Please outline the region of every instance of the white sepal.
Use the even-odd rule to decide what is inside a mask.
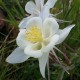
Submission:
[[[6,62],[13,64],[20,63],[25,61],[31,56],[29,56],[25,54],[24,55],[24,50],[23,50],[18,47],[7,57]]]
[[[27,2],[27,3],[25,7],[26,12],[28,12],[30,14],[35,14],[37,12],[35,12],[37,9],[36,5],[31,1]]]
[[[23,19],[19,24],[19,28],[24,29],[26,28],[26,24],[29,19],[33,17],[33,15],[32,15],[28,17]]]
[[[56,43],[58,44],[62,43],[66,38],[69,34],[71,30],[75,25],[74,24],[67,27],[62,30],[59,30],[58,33],[59,37],[60,35],[59,41]]]
[[[43,53],[42,57],[39,58],[39,65],[40,71],[44,79],[45,77],[45,70],[48,59],[49,53]]]

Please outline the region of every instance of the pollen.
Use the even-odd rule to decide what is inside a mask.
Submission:
[[[26,40],[27,40],[34,43],[38,42],[42,42],[43,40],[42,36],[41,29],[35,26],[33,27],[29,27],[31,28],[27,31],[26,32]]]

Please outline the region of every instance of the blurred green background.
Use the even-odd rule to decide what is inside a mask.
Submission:
[[[32,59],[34,58],[27,59],[29,60],[25,62],[20,64],[12,65],[5,62],[6,57],[17,47],[16,42],[15,40],[17,35],[19,31],[18,29],[18,25],[22,19],[28,15],[30,15],[25,12],[25,4],[30,0],[0,0],[0,80],[47,80],[45,79],[43,79],[40,73],[37,59]],[[60,23],[60,28],[64,28],[71,24],[76,24],[76,25],[72,30],[66,40],[61,44],[57,46],[69,59],[65,59],[60,53],[56,51],[56,53],[59,57],[61,61],[65,64],[67,69],[69,70],[70,74],[67,74],[54,58],[53,57],[53,62],[50,58],[50,70],[51,80],[80,80],[80,0],[57,0],[57,2],[54,8],[51,9],[51,13],[55,13],[54,14],[61,12],[59,11],[63,11],[62,13],[56,16],[58,18],[62,20],[71,21],[71,22]],[[47,79],[47,68],[46,70],[46,77]],[[71,3],[70,5],[70,1],[72,1]]]

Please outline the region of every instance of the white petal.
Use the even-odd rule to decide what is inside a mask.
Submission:
[[[25,37],[26,33],[24,32],[27,30],[23,29],[20,29],[20,31],[16,39],[17,44],[20,48],[24,49],[29,43],[26,39]]]
[[[27,2],[27,3],[25,7],[26,12],[28,12],[30,14],[37,14],[38,9],[37,8],[35,4],[31,1]]]
[[[59,35],[55,34],[57,35],[54,35],[51,39],[49,43],[46,47],[44,47],[42,51],[44,52],[48,52],[53,49],[59,39]]]
[[[44,20],[48,17],[49,17],[50,13],[50,8],[52,8],[55,4],[57,0],[48,0],[46,4],[44,5],[43,9],[40,14],[39,16]]]
[[[31,18],[30,21],[29,19],[26,25],[27,26],[26,29],[32,27],[33,26],[42,27],[42,21],[40,17],[33,17],[35,18]]]
[[[24,55],[24,50],[20,49],[21,48],[17,48],[7,57],[6,62],[13,64],[17,63],[21,63],[25,61],[30,57],[28,56],[25,54]]]
[[[36,4],[36,5],[38,8],[39,10],[41,6],[40,1],[42,0],[35,0]]]
[[[29,19],[33,17],[32,15],[28,17],[23,19],[20,23],[19,26],[19,28],[23,28],[22,29],[26,28],[26,24]]]
[[[44,26],[43,29],[43,34],[48,37],[50,34],[52,36],[53,35],[58,31],[59,27],[58,23],[57,22],[54,18],[48,18],[44,21],[43,26]]]
[[[36,6],[37,6],[39,10],[41,10],[44,4],[44,0],[35,0],[36,4]]]
[[[44,5],[47,7],[50,9],[50,8],[54,7],[54,6],[57,1],[58,0],[48,0],[46,4]]]
[[[41,57],[43,53],[42,53],[41,49],[38,49],[39,45],[35,44],[34,45],[30,45],[25,48],[24,53],[32,57],[37,58]],[[36,48],[36,49],[35,50],[35,48]]]
[[[75,25],[71,25],[67,27],[62,30],[59,30],[58,33],[60,36],[60,38],[58,42],[56,43],[58,44],[62,43],[66,38],[69,34],[71,30]]]
[[[43,9],[39,15],[41,17],[43,21],[48,17],[49,17],[50,13],[49,8],[47,7],[43,7]]]
[[[42,57],[39,58],[39,65],[40,71],[44,79],[45,77],[45,70],[48,59],[49,53],[43,53]]]

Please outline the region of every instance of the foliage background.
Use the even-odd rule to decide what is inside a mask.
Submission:
[[[36,59],[31,58],[27,61],[23,63],[14,65],[9,64],[5,62],[6,57],[16,48],[16,44],[15,40],[17,35],[19,31],[18,30],[18,25],[21,20],[25,17],[29,15],[29,14],[26,13],[24,7],[28,0],[0,0],[0,80],[46,80],[44,79],[43,79],[39,71],[38,62]],[[55,8],[51,9],[51,13],[53,13],[55,14],[61,11],[62,10],[63,12],[57,16],[56,17],[63,20],[71,21],[72,22],[64,23],[60,23],[60,28],[63,28],[69,25],[75,23],[73,24],[77,24],[76,25],[73,29],[70,34],[65,41],[61,44],[57,46],[60,50],[64,52],[64,53],[69,59],[65,60],[65,59],[60,53],[56,51],[57,55],[60,57],[61,61],[65,63],[68,67],[70,74],[67,74],[60,66],[54,58],[53,57],[53,62],[51,59],[50,62],[50,70],[51,80],[80,80],[80,0],[72,0],[72,2],[71,4],[69,3],[71,0],[58,0],[55,6]],[[47,69],[46,71],[46,78],[47,76]]]

